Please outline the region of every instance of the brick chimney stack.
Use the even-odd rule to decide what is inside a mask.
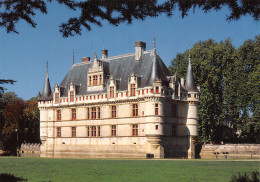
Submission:
[[[82,60],[82,62],[89,62],[90,61],[90,57],[83,57]]]
[[[136,41],[135,44],[135,60],[137,61],[141,59],[142,55],[146,48],[146,43],[141,41]]]
[[[108,56],[108,50],[104,49],[100,52],[102,52],[102,60],[106,59]]]

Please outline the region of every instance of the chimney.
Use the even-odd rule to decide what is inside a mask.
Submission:
[[[82,60],[82,62],[86,62],[90,61],[90,57],[83,57]]]
[[[106,59],[108,56],[108,50],[104,49],[100,52],[102,52],[102,60]]]
[[[142,55],[146,48],[146,43],[141,41],[136,41],[135,44],[135,60],[140,60]]]

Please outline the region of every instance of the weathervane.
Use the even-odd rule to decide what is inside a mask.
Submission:
[[[74,48],[73,50],[73,65],[74,63]]]

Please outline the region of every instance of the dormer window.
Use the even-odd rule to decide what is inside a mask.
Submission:
[[[74,91],[70,91],[70,102],[74,102]]]
[[[159,93],[159,87],[157,85],[156,89],[156,93]]]
[[[114,87],[110,87],[110,98],[114,98]]]
[[[55,93],[55,104],[59,103],[59,93]]]
[[[97,85],[98,83],[98,76],[96,75],[94,76],[93,77],[93,86]]]
[[[92,82],[91,76],[89,76],[89,86],[91,86],[91,80]]]
[[[131,88],[130,92],[131,96],[135,96],[135,84],[131,84]]]
[[[99,84],[102,85],[102,75],[99,75]]]

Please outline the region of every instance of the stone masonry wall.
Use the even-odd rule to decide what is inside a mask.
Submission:
[[[202,148],[200,153],[200,157],[203,158],[217,158],[215,159],[223,158],[227,159],[228,158],[260,158],[260,144],[226,144],[222,145],[210,144],[205,144],[201,146],[203,147]]]

